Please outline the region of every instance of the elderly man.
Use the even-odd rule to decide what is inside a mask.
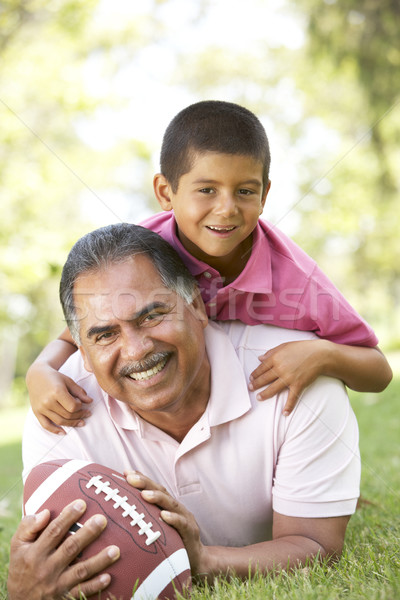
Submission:
[[[67,324],[80,349],[64,366],[62,370],[80,384],[95,401],[92,416],[84,428],[74,428],[61,438],[42,429],[31,413],[26,423],[23,446],[25,476],[35,464],[53,458],[84,458],[121,470],[128,470],[127,482],[143,490],[143,497],[162,506],[164,520],[179,530],[188,551],[193,575],[235,574],[243,578],[256,569],[266,570],[300,564],[310,557],[339,556],[350,514],[354,512],[359,491],[360,468],[357,425],[342,383],[322,376],[307,389],[290,417],[282,416],[287,391],[261,404],[245,385],[262,352],[288,340],[312,339],[314,335],[262,325],[249,327],[234,321],[221,326],[208,322],[195,282],[170,246],[155,234],[135,225],[119,224],[96,230],[78,241],[70,253],[62,275],[60,293]],[[15,570],[21,562],[22,535],[25,545],[38,543],[47,530],[43,523],[44,533],[35,541],[26,541],[26,531],[16,533],[11,565]],[[105,567],[104,555],[88,572],[90,577]],[[10,568],[10,599],[19,600],[24,596],[13,594],[13,574]],[[66,577],[62,564],[56,575],[47,572],[47,579]],[[29,598],[29,576],[18,583]],[[35,578],[36,590],[49,584]],[[82,545],[98,533],[89,532]],[[70,577],[71,589],[77,580]]]

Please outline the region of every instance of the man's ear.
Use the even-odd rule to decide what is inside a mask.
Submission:
[[[195,293],[196,294],[194,299],[190,305],[195,315],[202,324],[203,328],[207,327],[208,322],[208,318],[203,300],[199,289],[197,289]]]
[[[268,183],[264,191],[263,196],[261,200],[261,203],[260,214],[262,213],[265,206],[267,196],[270,190],[271,186],[271,180],[268,180]]]
[[[81,354],[83,361],[85,369],[89,372],[93,373],[93,369],[92,368],[89,360],[87,356],[83,347],[84,346],[79,346],[78,348]]]
[[[153,181],[153,186],[155,195],[160,205],[163,210],[168,211],[172,210],[171,191],[170,186],[166,178],[163,174],[159,173],[154,176]]]

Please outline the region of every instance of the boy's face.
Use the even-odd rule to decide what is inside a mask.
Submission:
[[[221,274],[231,272],[230,267],[236,266],[239,274],[249,258],[252,240],[251,235],[263,210],[269,187],[263,192],[263,163],[247,155],[233,155],[214,152],[208,152],[195,155],[192,168],[189,172],[181,176],[177,192],[173,193],[171,187],[162,175],[155,176],[155,191],[163,210],[174,210],[180,241],[192,255],[219,270]]]

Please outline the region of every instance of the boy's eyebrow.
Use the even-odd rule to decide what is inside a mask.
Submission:
[[[128,320],[133,321],[139,319],[154,310],[160,308],[164,309],[169,306],[163,302],[155,301],[150,303],[131,316]],[[111,331],[115,326],[111,323],[100,326],[94,326],[90,327],[86,334],[86,338],[89,339],[97,335]]]
[[[193,184],[219,184],[220,182],[221,181],[205,178],[201,178],[194,181]],[[250,179],[240,182],[240,185],[256,185],[261,187],[262,185],[262,181],[258,179]]]

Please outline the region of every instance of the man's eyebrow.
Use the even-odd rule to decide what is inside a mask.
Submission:
[[[108,332],[114,327],[110,324],[106,324],[108,325],[100,326],[92,326],[87,332],[85,337],[89,339],[97,335]]]
[[[144,316],[157,309],[163,309],[170,308],[169,305],[159,301],[154,302],[150,303],[132,315],[129,319],[129,321],[133,321],[139,319]],[[97,335],[111,331],[115,326],[111,323],[105,325],[99,326],[94,326],[90,327],[85,337],[89,339]]]

